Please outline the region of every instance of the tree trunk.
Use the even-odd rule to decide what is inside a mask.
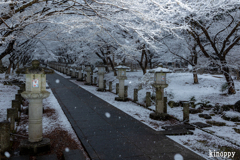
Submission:
[[[5,74],[5,79],[8,79],[10,74],[12,64],[11,60],[7,70]]]
[[[146,73],[146,67],[145,69],[142,63],[143,62],[138,61],[139,64],[143,72],[143,75],[147,74]]]
[[[196,70],[196,67],[194,66],[196,66],[198,62],[198,58],[196,50],[197,44],[198,43],[195,43],[192,49],[193,55],[193,64],[194,62],[193,70],[193,74],[194,84],[198,84],[199,82],[198,83],[198,78]]]
[[[117,73],[115,69],[113,61],[112,62],[111,58],[108,57],[108,59],[112,68],[112,69],[114,72],[114,76],[117,76]]]
[[[5,51],[0,54],[0,60],[6,56],[7,55],[11,53],[13,49],[15,41],[16,40],[14,40],[10,42],[5,50]]]
[[[234,82],[230,74],[229,69],[227,65],[227,63],[225,59],[225,57],[222,61],[221,59],[222,70],[228,85],[228,94],[236,94],[234,83]]]
[[[194,84],[198,84],[198,78],[196,70],[194,68],[193,74]]]
[[[239,71],[239,69],[236,69],[236,74],[237,80],[240,80]]]

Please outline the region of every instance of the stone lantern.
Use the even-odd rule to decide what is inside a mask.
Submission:
[[[60,72],[63,73],[63,72],[64,67],[62,63],[60,67]]]
[[[156,112],[150,114],[150,118],[160,120],[165,120],[167,116],[167,113],[164,113],[164,88],[168,87],[168,84],[166,82],[166,75],[167,73],[171,73],[170,70],[166,69],[167,68],[158,67],[158,68],[153,71],[155,71],[154,78],[154,84],[152,86],[156,88]]]
[[[115,100],[120,101],[126,101],[127,99],[127,97],[124,97],[124,80],[128,79],[127,78],[126,73],[126,69],[128,69],[130,68],[122,65],[119,66],[115,68],[119,71],[118,72],[117,79],[119,79],[119,97],[115,97]]]
[[[69,65],[67,71],[67,76],[71,76],[71,67]]]
[[[87,76],[85,85],[91,85],[91,75],[90,75],[92,70],[91,69],[91,65],[86,65],[85,71],[87,72]]]
[[[65,74],[67,73],[67,65],[66,64],[64,65],[63,74]]]
[[[105,67],[104,65],[100,65],[96,67],[98,67],[98,83],[99,89],[98,87],[97,91],[105,91],[104,85],[104,81]]]
[[[42,115],[43,107],[42,100],[46,98],[50,95],[50,92],[46,91],[46,74],[50,74],[55,72],[52,70],[45,68],[40,68],[39,65],[40,64],[38,60],[33,60],[32,63],[32,67],[26,69],[26,70],[21,72],[21,73],[26,74],[26,91],[22,92],[21,96],[29,100],[29,122],[28,131],[29,137],[28,135],[28,140],[23,140],[20,144],[20,151],[25,153],[26,152],[34,152],[34,153],[38,152],[38,146],[40,151],[44,148],[49,149],[50,143],[50,139],[42,137]]]

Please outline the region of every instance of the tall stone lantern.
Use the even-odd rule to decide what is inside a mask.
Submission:
[[[105,91],[104,85],[104,81],[105,67],[104,65],[100,65],[96,67],[98,67],[98,83],[99,89],[98,87],[97,91]]]
[[[167,68],[162,68],[162,66],[154,70],[155,71],[154,78],[154,84],[152,86],[156,88],[156,112],[150,114],[150,118],[160,120],[165,120],[167,117],[167,113],[164,113],[164,88],[168,87],[168,84],[166,82],[166,75],[167,73],[171,73],[170,70],[166,69]]]
[[[25,72],[23,69],[21,73],[26,74],[26,91],[22,92],[21,96],[29,100],[29,113],[28,140],[23,140],[20,144],[20,151],[23,152],[33,152],[35,153],[39,151],[39,150],[44,151],[43,147],[48,148],[50,144],[50,139],[42,137],[42,115],[43,107],[42,100],[46,98],[50,95],[50,92],[46,91],[46,74],[50,74],[55,72],[52,70],[45,68],[40,68],[39,66],[40,62],[37,60],[33,60],[32,63],[32,67],[26,69]]]
[[[120,65],[117,67],[116,68],[118,71],[117,79],[119,79],[119,97],[115,97],[115,100],[118,101],[126,101],[127,99],[127,97],[124,97],[124,80],[128,79],[127,78],[126,73],[126,69],[128,69],[130,68],[122,65]]]
[[[91,85],[91,75],[90,75],[92,70],[91,69],[91,65],[86,65],[85,71],[87,72],[87,76],[85,85]]]

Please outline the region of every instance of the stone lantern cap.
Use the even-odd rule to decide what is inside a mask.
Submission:
[[[75,68],[78,70],[82,70],[82,68],[83,67],[79,66]]]
[[[86,65],[85,70],[85,71],[90,72],[91,72],[91,65]]]
[[[105,65],[101,64],[103,65],[99,65],[95,66],[98,67],[98,74],[104,74],[105,73],[105,69],[106,65]]]
[[[171,70],[170,70],[166,68],[158,67],[158,68],[150,70],[149,69],[149,73],[155,73],[153,72],[164,73],[172,73]]]
[[[129,67],[121,65],[120,65],[115,68],[116,69],[129,69]]]
[[[27,68],[28,67],[22,68],[17,70],[16,73],[21,74],[19,73],[24,74],[53,74],[54,72],[53,70],[46,68],[40,67],[40,62],[37,60],[33,60],[32,62],[32,66]]]

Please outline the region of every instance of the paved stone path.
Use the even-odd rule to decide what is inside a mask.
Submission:
[[[174,160],[174,155],[178,153],[184,157],[184,160],[200,160],[204,159],[193,152],[168,138],[161,133],[154,130],[145,125],[111,105],[99,98],[59,75],[55,73],[51,75],[47,75],[47,80],[49,85],[75,131],[89,155],[91,159],[96,160],[100,159],[105,160],[123,159],[126,160],[146,160],[150,159],[163,160]],[[111,116],[109,118],[104,115],[109,112]],[[56,79],[60,79],[60,83],[56,83]]]

